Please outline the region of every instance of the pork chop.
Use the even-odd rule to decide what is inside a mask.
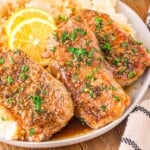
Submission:
[[[149,51],[145,48],[141,42],[137,41],[134,39],[127,33],[122,30],[108,15],[91,10],[83,10],[79,15],[74,17],[74,18],[80,22],[84,22],[95,34],[99,42],[99,45],[101,49],[105,59],[107,68],[111,71],[115,78],[121,86],[127,86],[131,84],[137,80],[143,73],[146,68],[146,67],[150,66],[150,55]]]
[[[75,116],[77,116],[82,122],[95,129],[99,128],[111,122],[121,116],[125,109],[130,103],[130,100],[128,96],[123,90],[120,86],[113,78],[110,72],[108,72],[103,64],[103,57],[101,54],[99,47],[98,42],[93,32],[85,25],[80,23],[74,19],[70,19],[68,22],[63,24],[59,26],[58,30],[51,34],[48,43],[47,50],[43,53],[43,57],[51,57],[51,61],[50,66],[51,71],[56,77],[60,77],[60,80],[66,85],[67,89],[71,92],[74,104],[75,112]]]
[[[72,100],[69,93],[66,89],[62,83],[61,83],[40,66],[36,64],[26,56],[23,52],[19,51],[9,52],[0,53],[0,114],[1,119],[0,123],[0,127],[2,130],[0,136],[1,138],[10,139],[14,139],[34,141],[38,142],[44,140],[48,140],[53,134],[57,132],[66,125],[73,115],[73,105]]]

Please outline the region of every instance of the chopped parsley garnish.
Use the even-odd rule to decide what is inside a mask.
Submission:
[[[69,34],[69,39],[73,41],[74,40],[75,40],[77,36],[76,33],[77,32],[73,32]]]
[[[19,76],[20,79],[24,80],[24,81],[28,79],[28,77],[25,73],[21,73]]]
[[[12,77],[10,76],[7,77],[7,82],[8,84],[12,84],[14,81]]]
[[[88,54],[88,58],[93,58],[94,54],[93,50],[92,52],[91,50]]]
[[[84,57],[87,53],[88,52],[84,49],[80,48],[69,47],[67,50],[69,51],[67,52],[72,52],[73,53],[75,57]]]
[[[101,91],[103,91],[107,89],[107,86],[105,85],[101,85],[100,88]]]
[[[71,67],[72,66],[72,62],[70,61],[66,61],[65,65],[68,67]]]
[[[23,66],[22,66],[21,70],[22,72],[19,76],[20,79],[25,81],[26,80],[28,79],[28,75],[26,73],[28,72],[29,68],[29,67],[25,65]]]
[[[79,33],[84,36],[88,33],[83,29],[81,28],[77,28],[76,27],[75,32]]]
[[[99,69],[97,67],[95,68],[86,76],[86,80],[91,80],[93,78],[94,80],[94,74],[98,72]]]
[[[128,47],[129,45],[129,43],[128,42],[125,42],[121,43],[121,46],[124,47]]]
[[[84,49],[79,49],[74,52],[75,56],[85,56],[87,53],[88,52]]]
[[[58,34],[55,30],[53,33],[52,31],[52,35],[54,40],[58,41],[59,37],[58,39]]]
[[[114,65],[118,65],[121,61],[122,57],[117,57],[117,58],[112,61],[112,62]]]
[[[137,49],[135,48],[133,48],[132,51],[135,55],[137,53]]]
[[[6,119],[2,116],[1,115],[1,120],[4,121],[6,121]]]
[[[117,88],[113,86],[109,86],[109,90],[113,90],[111,91],[117,90]]]
[[[21,69],[23,73],[24,73],[28,72],[29,68],[28,66],[24,65]]]
[[[23,92],[24,88],[25,87],[20,87],[14,90],[14,94],[21,93]]]
[[[113,99],[116,101],[120,101],[120,97],[115,95],[113,95]]]
[[[104,57],[103,59],[103,56],[99,56],[98,59],[99,61],[103,61]]]
[[[91,66],[92,62],[92,58],[87,58],[86,63],[88,66]]]
[[[14,54],[19,54],[20,52],[20,50],[16,50],[15,49]]]
[[[68,38],[68,33],[67,32],[63,32],[61,36],[61,42],[64,43]]]
[[[134,71],[130,71],[128,74],[128,78],[132,78],[135,77],[136,73]]]
[[[35,134],[35,129],[33,128],[32,127],[29,131],[29,135],[31,136]]]
[[[94,52],[97,50],[93,49],[89,52],[88,51],[88,55],[86,61],[86,63],[89,67],[92,63],[93,58],[94,56]]]
[[[105,105],[101,105],[101,107],[100,107],[102,112],[105,112],[106,111],[106,107],[108,106]]]
[[[142,45],[143,43],[140,41],[136,41],[137,46],[138,45]]]
[[[90,89],[89,92],[90,97],[93,98],[94,94],[94,90],[92,89]]]
[[[52,46],[54,47],[50,48],[50,51],[55,52],[56,50],[56,46]]]
[[[93,70],[93,73],[97,73],[99,70],[98,66],[97,68],[96,66]]]
[[[128,58],[124,58],[124,63],[123,61],[124,65],[128,65],[129,63],[129,59]]]
[[[92,73],[94,72],[91,72],[86,76],[86,80],[91,80],[92,79],[94,74]]]
[[[83,125],[87,124],[86,123],[84,118],[82,117],[79,118],[82,124]]]
[[[64,16],[58,15],[58,18],[57,19],[61,21],[68,21],[69,18]]]
[[[90,82],[86,82],[85,85],[85,87],[90,87],[91,85],[91,83]]]
[[[34,108],[36,112],[40,112],[41,110],[41,106],[43,102],[42,98],[37,95],[31,96],[32,99],[34,104]]]
[[[108,52],[112,50],[110,43],[106,42],[108,43],[106,43],[102,46],[101,47],[102,50]]]
[[[103,41],[108,42],[110,41],[110,34],[105,34],[107,33],[103,34],[102,39]]]
[[[4,64],[4,59],[2,58],[0,58],[0,65],[3,64]]]
[[[63,43],[67,40],[72,40],[72,41],[76,39],[77,36],[75,31],[71,32],[70,34],[66,32],[63,32],[61,36],[61,42]]]
[[[13,99],[11,98],[7,98],[6,101],[7,103],[11,104],[13,101]]]
[[[95,20],[97,29],[100,29],[98,30],[102,29],[103,19],[101,18],[96,17]]]

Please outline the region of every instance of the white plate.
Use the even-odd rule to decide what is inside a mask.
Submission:
[[[132,87],[129,88],[133,90],[130,90],[129,94],[132,100],[132,102],[131,104],[122,116],[117,120],[109,124],[104,127],[97,130],[94,130],[85,134],[68,138],[61,139],[43,142],[38,143],[34,142],[13,141],[0,140],[1,141],[5,143],[17,146],[24,147],[40,148],[57,147],[74,144],[77,143],[81,142],[94,138],[103,134],[107,132],[116,126],[123,120],[127,117],[127,116],[135,107],[139,102],[145,93],[149,85],[150,81],[150,69],[148,69],[144,74]],[[124,14],[129,20],[129,21],[133,27],[136,32],[136,38],[144,43],[144,45],[148,48],[150,48],[150,34],[148,30],[143,22],[137,14],[126,5],[123,3],[119,1],[118,2],[117,6],[119,10],[119,12],[120,12]],[[136,87],[138,88],[133,88]]]

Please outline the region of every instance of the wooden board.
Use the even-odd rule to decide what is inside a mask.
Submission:
[[[53,148],[41,149],[43,150],[117,150],[119,146],[121,137],[123,133],[125,127],[126,121],[125,119],[124,121],[115,128],[110,131],[107,133],[103,135],[89,141],[73,145],[64,147],[57,148]],[[141,18],[145,21],[147,11],[150,4],[150,0],[121,0],[128,5],[138,13]],[[0,150],[35,150],[31,148],[23,148],[12,146],[6,144],[0,143]],[[144,98],[150,98],[150,89],[149,89],[146,94]],[[40,149],[36,149],[39,150],[41,150]]]

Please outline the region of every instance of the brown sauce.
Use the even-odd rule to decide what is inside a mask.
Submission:
[[[76,137],[87,134],[93,131],[93,129],[92,129],[86,125],[84,125],[75,117],[73,117],[63,129],[55,134],[53,136],[51,140],[58,140],[70,138]],[[135,86],[131,86],[127,87],[124,89],[128,95],[133,89],[136,89]]]
[[[73,117],[70,121],[66,127],[65,127],[60,131],[53,136],[51,140],[58,140],[62,139],[75,137],[83,135],[89,133],[91,130],[92,132],[92,129],[86,125],[82,125],[82,124],[77,118]]]
[[[129,86],[124,88],[125,91],[129,96],[131,92],[137,90],[138,89],[137,86],[133,85],[131,85]]]
[[[54,135],[53,136],[51,140],[57,140],[70,138],[80,136],[91,132],[92,131],[94,130],[92,129],[86,125],[83,125],[77,118],[73,117],[67,125],[68,126],[66,126],[60,131]],[[130,86],[124,89],[128,95],[133,89],[136,89],[136,87],[134,86]]]

